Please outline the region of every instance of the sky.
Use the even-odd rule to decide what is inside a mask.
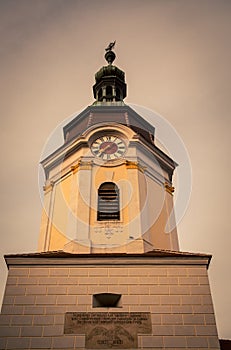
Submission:
[[[230,225],[230,189],[229,178],[231,169],[230,160],[231,100],[230,96],[231,86],[231,20],[231,2],[227,0],[127,0],[120,1],[90,0],[0,0],[0,111],[1,125],[0,129],[1,151],[1,193],[0,296],[4,291],[7,274],[3,254],[35,252],[37,247],[42,205],[40,199],[38,184],[38,166],[43,148],[50,135],[58,125],[93,103],[92,89],[95,72],[106,63],[103,57],[105,48],[109,42],[116,40],[116,65],[125,71],[127,86],[127,103],[146,107],[166,119],[179,136],[187,150],[191,165],[192,177],[191,197],[184,215],[178,226],[181,251],[211,253],[213,257],[209,269],[209,276],[217,323],[220,338],[231,338],[230,314],[231,310],[230,248],[231,244]]]

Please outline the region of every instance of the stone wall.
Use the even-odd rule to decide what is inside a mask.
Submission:
[[[114,264],[109,257],[103,261],[99,260],[94,264],[90,261],[76,265],[63,260],[60,265],[45,262],[39,266],[35,264],[19,264],[10,266],[0,320],[0,349],[85,349],[85,335],[73,334],[74,335],[64,334],[64,318],[66,312],[151,312],[152,334],[138,335],[138,349],[145,349],[208,349],[219,349],[219,345],[206,265],[202,264],[188,264],[177,257],[174,264],[165,261],[162,265],[160,259],[149,262],[140,260],[124,263],[120,265],[118,261]],[[92,308],[92,302],[93,294],[107,292],[121,294],[121,307],[115,308]]]

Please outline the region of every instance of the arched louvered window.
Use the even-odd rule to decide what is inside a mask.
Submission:
[[[119,190],[117,186],[112,182],[106,182],[102,184],[101,185],[98,190],[98,203],[97,220],[99,221],[116,220],[120,220],[120,216],[119,195]]]

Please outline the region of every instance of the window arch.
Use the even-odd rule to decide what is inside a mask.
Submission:
[[[116,184],[112,182],[106,182],[102,184],[101,184],[98,190],[98,201],[97,220],[99,221],[116,220],[120,220],[120,215],[119,194],[119,190]]]

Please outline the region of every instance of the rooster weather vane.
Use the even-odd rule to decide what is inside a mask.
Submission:
[[[116,41],[116,40],[113,42],[109,43],[108,47],[104,50],[106,51],[110,51],[114,48]]]

